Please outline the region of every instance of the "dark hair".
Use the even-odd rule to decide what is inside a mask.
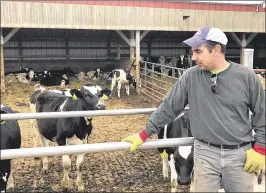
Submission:
[[[213,41],[207,40],[207,41],[204,45],[206,46],[210,53],[211,53],[213,49],[217,44],[221,46],[221,51],[224,55],[226,52],[226,46],[220,43]]]

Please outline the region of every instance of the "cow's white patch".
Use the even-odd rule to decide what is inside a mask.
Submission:
[[[66,141],[66,145],[78,145],[83,143],[84,142],[75,135],[74,134],[71,138],[67,138]]]
[[[85,121],[86,121],[86,125],[89,125],[91,121],[92,117],[84,117]]]
[[[1,108],[4,108],[5,107],[2,103],[1,106]]]
[[[63,73],[62,78],[67,79],[68,79],[67,75],[65,73],[64,75]]]
[[[59,110],[59,111],[63,111],[63,109],[68,99],[67,98],[64,102],[64,103],[61,104]]]
[[[171,177],[171,192],[175,192],[175,191],[177,187],[177,173],[176,171],[174,157],[172,153],[170,156],[169,167],[170,165]]]
[[[178,150],[181,157],[183,157],[184,159],[188,159],[187,158],[191,152],[191,150],[192,146],[179,146]]]
[[[183,64],[184,55],[180,55],[181,60],[181,64]]]
[[[93,94],[95,95],[103,89],[99,86],[97,85],[95,86],[83,86],[84,89],[88,90]]]
[[[5,182],[7,182],[7,177],[8,173],[4,173],[3,177],[2,175],[2,180]]]

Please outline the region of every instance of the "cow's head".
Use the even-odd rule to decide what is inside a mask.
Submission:
[[[73,89],[70,92],[73,97],[74,95],[74,94],[79,98],[84,99],[85,102],[82,107],[83,110],[105,110],[105,105],[96,94],[94,94],[88,90],[83,87],[78,91],[77,89]],[[72,91],[74,90],[74,92]]]
[[[194,164],[193,159],[193,153],[194,151],[193,146],[178,146],[180,147],[176,147],[176,150],[174,155],[175,159],[175,166],[177,174],[177,183],[180,185],[189,185],[191,182],[193,167]]]

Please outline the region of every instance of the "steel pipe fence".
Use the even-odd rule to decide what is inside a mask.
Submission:
[[[125,109],[107,110],[103,110],[83,111],[78,111],[58,112],[51,112],[31,113],[19,113],[5,114],[1,114],[1,120],[11,120],[30,119],[37,119],[56,118],[77,117],[85,117],[106,116],[113,116],[128,115],[145,114],[149,114],[153,113],[156,109],[157,108],[140,108],[138,109]],[[190,107],[186,107],[183,111],[188,111]]]
[[[140,72],[140,88],[139,90],[141,94],[143,94],[144,98],[148,98],[154,101],[159,102],[163,97],[171,88],[178,79],[179,78],[175,76],[184,74],[182,73],[187,69],[183,69],[165,65],[150,62],[144,61],[143,60],[144,67],[140,67],[141,71]],[[165,74],[165,69],[167,68],[172,70],[172,77],[167,74]],[[155,66],[160,67],[161,73],[154,70]],[[151,67],[153,68],[146,68],[148,64],[152,65]]]
[[[26,158],[35,157],[56,156],[67,155],[74,155],[86,153],[101,152],[119,151],[124,150],[129,150],[131,145],[130,143],[126,142],[107,142],[105,143],[87,144],[81,145],[61,146],[45,147],[31,148],[11,149],[1,150],[1,160],[14,159]],[[194,137],[190,137],[186,138],[176,138],[166,139],[148,140],[137,149],[150,149],[166,147],[170,147],[182,145],[183,146],[188,145],[192,145],[194,141]]]

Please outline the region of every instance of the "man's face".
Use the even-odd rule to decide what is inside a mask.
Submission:
[[[192,50],[193,55],[192,56],[192,60],[194,60],[199,67],[203,70],[211,70],[215,68],[215,62],[217,59],[217,50],[215,48],[211,51],[213,52],[209,52],[208,48],[204,45],[202,45],[198,47],[193,47]]]

